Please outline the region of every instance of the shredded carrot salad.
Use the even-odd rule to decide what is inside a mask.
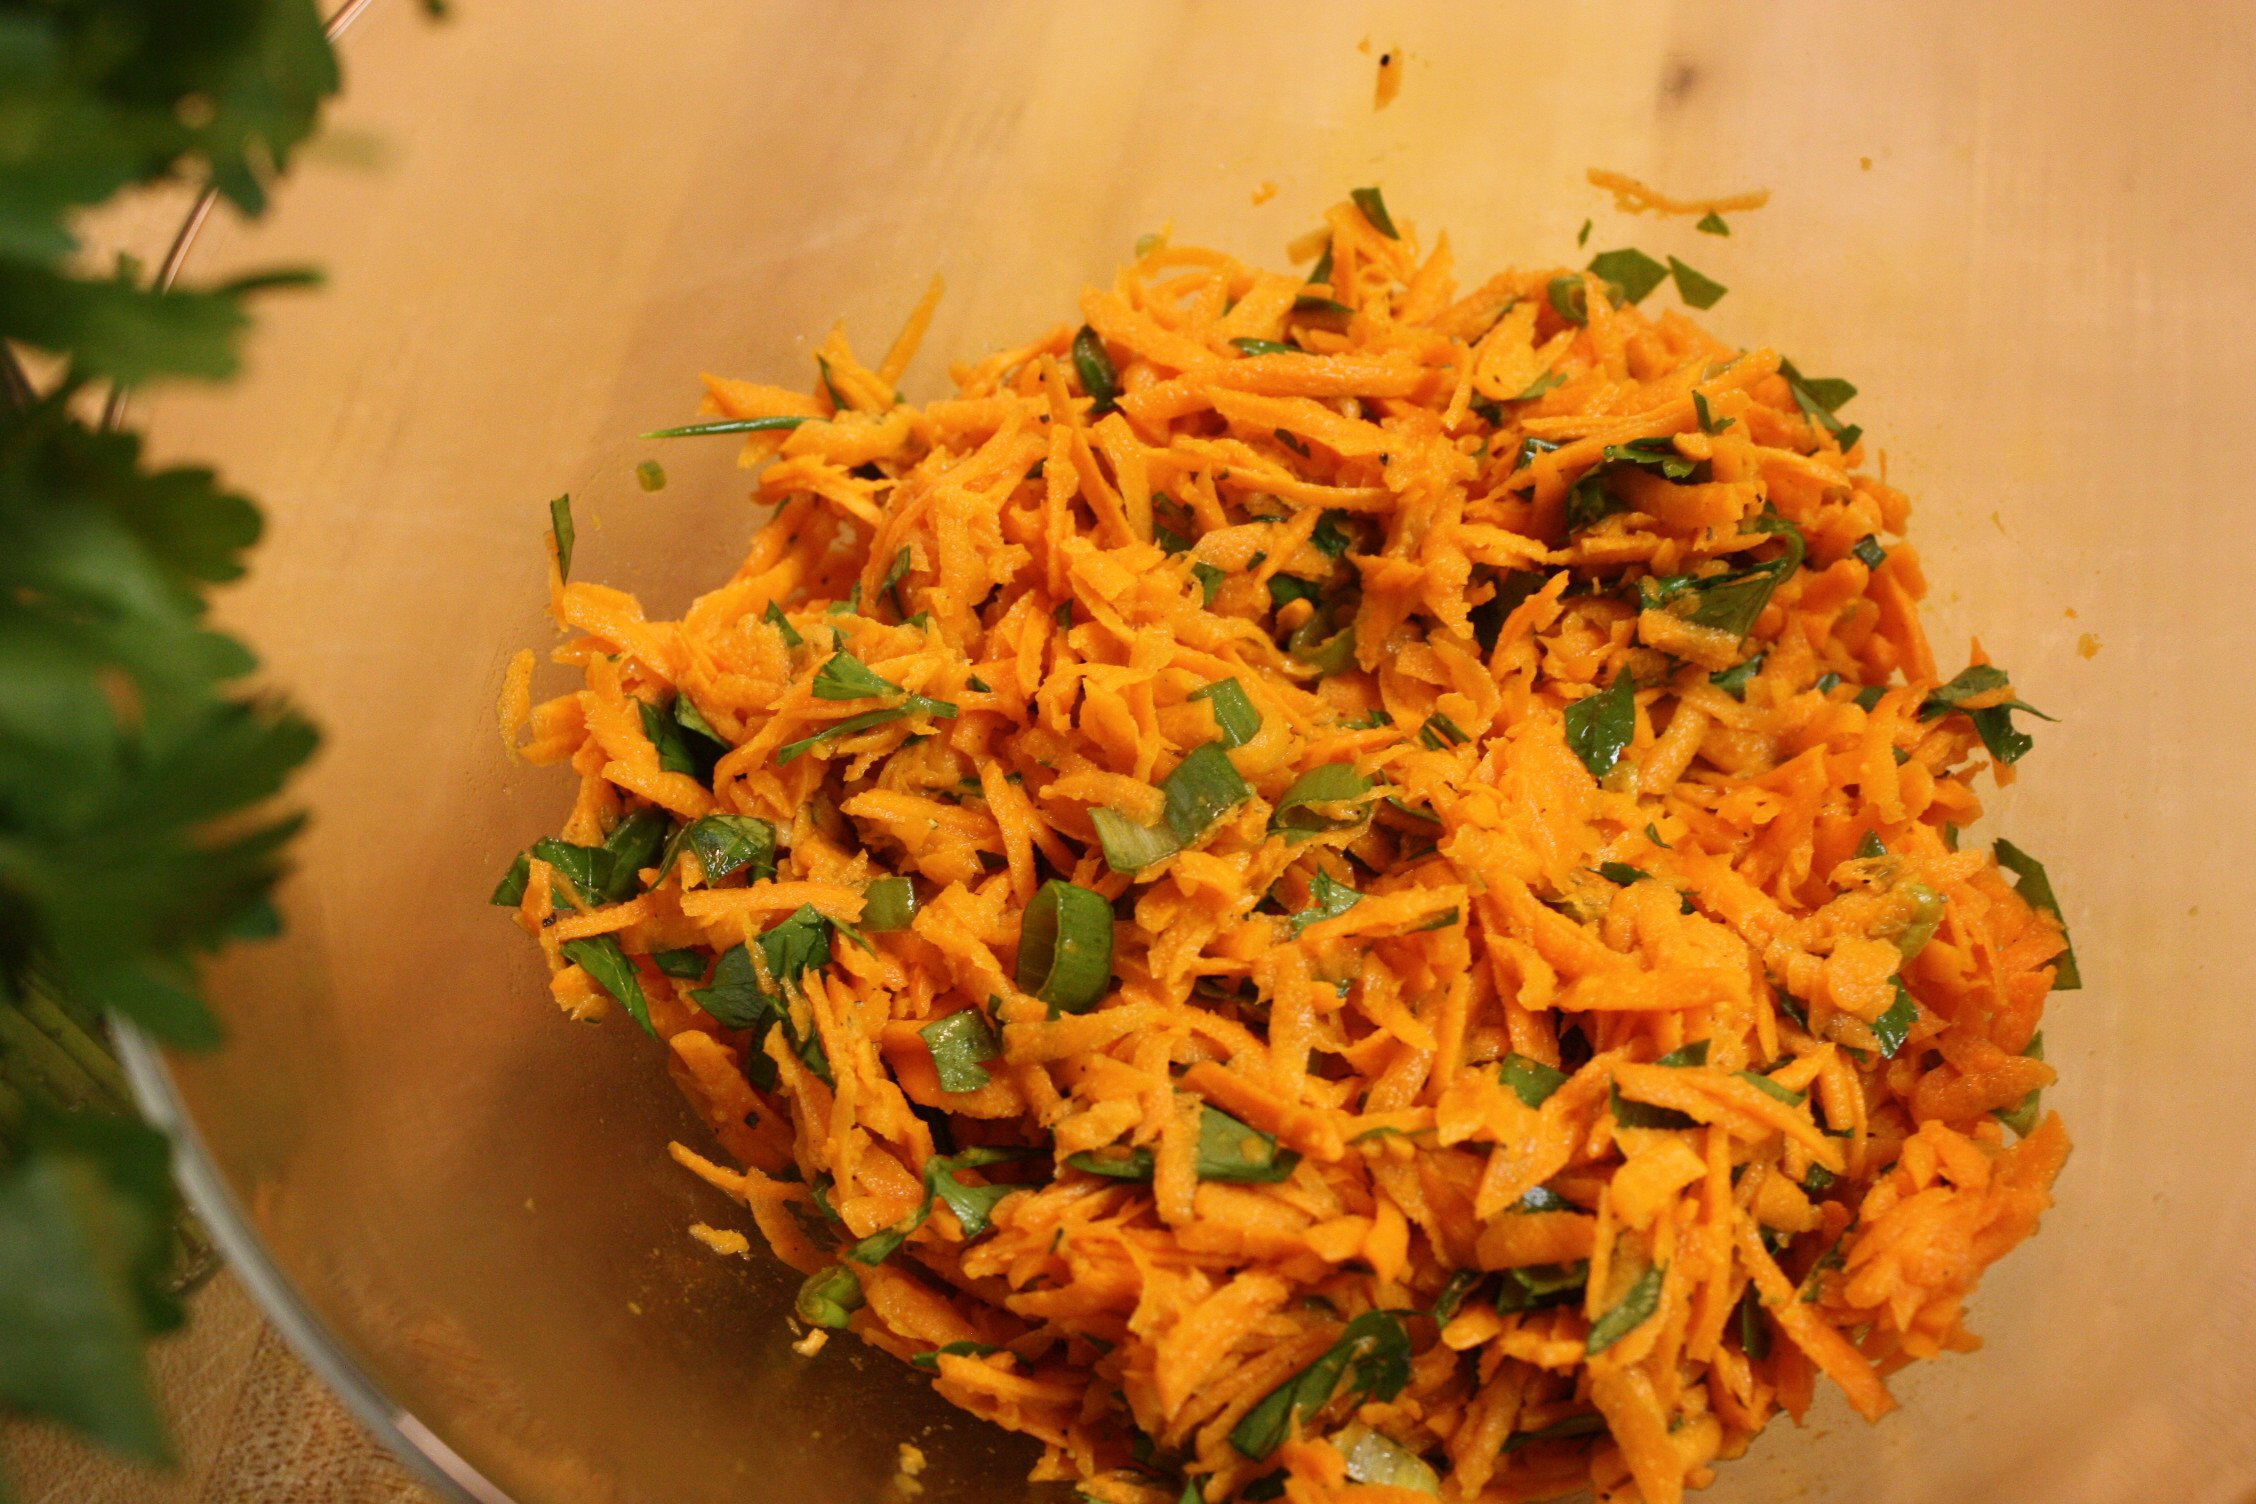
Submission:
[[[546,953],[555,1001],[579,1019],[620,1006],[665,1043],[670,1068],[739,1170],[675,1145],[675,1158],[740,1201],[779,1257],[805,1274],[796,1316],[918,1364],[957,1405],[1047,1444],[1038,1472],[1106,1501],[1533,1499],[1591,1486],[1603,1500],[1674,1501],[1827,1378],[1875,1420],[1902,1364],[1975,1345],[1961,1318],[1982,1269],[2034,1230],[2067,1151],[2036,1034],[2047,992],[2076,978],[2049,879],[2019,848],[1958,849],[1985,766],[2002,782],[2029,743],[2008,676],[1983,659],[1945,681],[1921,630],[1906,497],[1859,467],[1862,437],[1835,414],[1855,389],[1727,344],[1593,272],[1504,273],[1465,294],[1373,190],[1360,190],[1297,248],[1308,275],[1255,270],[1214,251],[1151,243],[1069,323],[954,371],[954,394],[916,407],[897,392],[940,291],[875,367],[833,332],[807,392],[709,376],[699,433],[740,434],[768,520],[731,578],[669,622],[571,570],[570,503],[557,503],[549,599],[584,687],[533,707],[528,653],[507,677],[503,728],[524,757],[579,774],[563,831],[522,855],[496,894]]]

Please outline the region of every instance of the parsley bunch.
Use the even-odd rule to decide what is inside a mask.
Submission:
[[[151,468],[137,436],[88,422],[97,386],[231,375],[253,290],[311,279],[294,271],[194,290],[157,291],[123,266],[112,276],[85,272],[71,217],[134,185],[187,180],[252,216],[338,78],[313,0],[0,0],[0,538],[0,929],[0,1409],[51,1415],[137,1457],[163,1458],[165,1437],[139,1358],[142,1338],[175,1324],[176,1206],[164,1138],[134,1118],[101,1022],[112,1011],[176,1046],[212,1045],[220,1031],[198,995],[196,956],[277,926],[267,898],[297,821],[260,812],[316,741],[303,717],[244,686],[252,655],[205,621],[209,588],[238,576],[261,523],[254,505],[201,468]],[[38,352],[44,388],[24,377],[15,352]]]

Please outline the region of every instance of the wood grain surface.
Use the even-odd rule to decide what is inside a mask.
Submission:
[[[16,1504],[435,1504],[435,1499],[374,1441],[288,1348],[238,1282],[222,1271],[192,1299],[190,1325],[155,1348],[151,1357],[173,1430],[178,1464],[168,1471],[121,1462],[52,1425],[15,1423],[0,1429],[0,1449]]]

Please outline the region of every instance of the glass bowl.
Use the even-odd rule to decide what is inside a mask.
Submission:
[[[904,1440],[924,1449],[929,1502],[1026,1497],[1027,1446],[954,1415],[913,1372],[847,1341],[803,1361],[782,1322],[793,1282],[767,1262],[716,1259],[684,1229],[745,1219],[665,1158],[668,1137],[702,1140],[638,1031],[569,1024],[547,999],[536,954],[485,898],[512,854],[561,816],[566,784],[504,756],[493,705],[508,655],[546,641],[540,540],[551,495],[577,498],[580,575],[630,586],[668,613],[732,567],[755,521],[728,441],[647,445],[630,436],[693,412],[700,369],[799,383],[835,319],[880,348],[937,269],[951,287],[909,389],[933,392],[947,363],[1071,317],[1075,295],[1156,227],[1268,261],[1348,187],[1380,181],[1397,216],[1450,233],[1463,271],[1580,259],[1575,236],[1681,254],[1732,288],[1711,325],[1861,386],[1855,412],[1921,509],[1916,533],[1938,587],[1929,627],[1950,658],[1976,630],[2032,700],[2058,715],[1991,822],[2051,863],[2089,978],[2047,1021],[2059,1106],[2079,1144],[2042,1235],[1993,1272],[1971,1317],[1986,1347],[1899,1376],[1904,1411],[1868,1428],[1832,1398],[1725,1470],[1715,1500],[2228,1504],[2256,1492],[2256,1164],[2239,1117],[2256,1074],[2247,813],[2256,803],[2256,623],[2244,581],[2202,572],[2256,557],[2256,512],[2238,419],[2256,397],[2248,10],[2196,4],[1795,6],[786,4],[465,0],[444,25],[399,2],[372,7],[343,42],[350,84],[330,137],[253,229],[215,217],[190,256],[191,279],[284,262],[323,265],[328,288],[267,303],[242,382],[154,393],[143,407],[160,454],[212,460],[269,505],[272,534],[225,614],[327,728],[283,941],[229,954],[210,976],[233,1040],[213,1056],[133,1059],[148,1104],[183,1128],[187,1180],[225,1248],[300,1347],[390,1441],[460,1496],[491,1500],[836,1503],[884,1496]],[[1768,185],[1776,197],[1721,239],[1619,212],[1582,177],[1595,163],[1689,194]],[[1407,52],[1401,98],[1373,109],[1379,50]],[[655,456],[672,483],[646,496],[633,466]]]

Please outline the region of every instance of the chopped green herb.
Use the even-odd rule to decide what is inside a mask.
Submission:
[[[1221,733],[1223,746],[1232,748],[1245,745],[1259,733],[1263,720],[1236,678],[1232,677],[1206,686],[1191,693],[1188,698],[1194,701],[1206,700]]]
[[[1118,374],[1101,338],[1092,327],[1085,325],[1075,335],[1071,348],[1072,359],[1084,391],[1093,401],[1092,413],[1100,415],[1110,411],[1115,404],[1119,390]]]
[[[1669,268],[1633,247],[1599,253],[1591,261],[1586,269],[1602,278],[1619,291],[1622,300],[1631,305],[1639,303],[1669,276]]]
[[[942,1089],[949,1092],[973,1092],[989,1084],[990,1077],[984,1066],[1000,1054],[1000,1046],[994,1029],[980,1009],[971,1006],[928,1024],[919,1031],[929,1051]]]
[[[1885,847],[1876,831],[1868,830],[1861,839],[1855,851],[1856,860],[1864,860],[1885,855]]]
[[[1595,869],[1600,875],[1616,885],[1625,887],[1640,881],[1654,880],[1652,874],[1634,866],[1616,861],[1608,861],[1602,863]]]
[[[1428,750],[1436,750],[1463,745],[1470,741],[1470,736],[1447,715],[1436,712],[1429,715],[1421,725],[1419,739]]]
[[[1300,774],[1284,793],[1271,814],[1269,831],[1284,834],[1288,842],[1295,842],[1323,832],[1351,828],[1368,819],[1368,809],[1359,809],[1340,815],[1326,815],[1315,806],[1341,804],[1361,799],[1373,787],[1372,780],[1357,772],[1351,764],[1326,764]]]
[[[1342,672],[1354,659],[1357,639],[1352,622],[1334,632],[1329,614],[1320,611],[1292,631],[1287,641],[1287,649],[1295,659],[1306,664],[1324,677]]]
[[[903,706],[878,709],[860,713],[831,724],[825,730],[779,748],[776,758],[778,765],[785,765],[819,745],[920,714],[927,714],[943,718],[955,718],[958,707],[912,695]]]
[[[614,936],[608,934],[565,941],[561,947],[562,954],[580,967],[602,990],[620,1003],[637,1024],[655,1037],[656,1031],[649,1018],[647,1002],[632,962],[625,954]]]
[[[1648,822],[1644,829],[1644,833],[1653,844],[1664,849],[1673,849],[1670,843],[1663,838],[1654,823]]]
[[[1386,206],[1380,189],[1374,186],[1353,189],[1349,196],[1372,226],[1389,239],[1400,239],[1399,235]]]
[[[1227,576],[1225,571],[1209,563],[1198,561],[1191,564],[1191,573],[1202,591],[1202,606],[1211,607],[1220,587]]]
[[[1758,653],[1747,660],[1729,669],[1710,675],[1709,682],[1731,696],[1735,700],[1744,700],[1747,687],[1760,672],[1766,657],[1765,653]]]
[[[677,948],[654,953],[651,958],[659,971],[670,978],[681,980],[703,979],[707,964],[705,954],[694,948]]]
[[[1994,853],[2000,865],[2016,875],[2015,890],[2033,907],[2048,914],[2061,925],[2065,948],[2055,960],[2054,992],[2080,990],[2081,978],[2072,945],[2067,945],[2068,933],[2065,918],[2043,864],[2009,841],[2001,838],[1995,842]]]
[[[1564,505],[1564,524],[1569,534],[1584,531],[1606,517],[1622,511],[1624,506],[1605,484],[1605,475],[1602,469],[1595,468],[1582,476],[1568,492]]]
[[[1792,1105],[1800,1105],[1805,1099],[1804,1094],[1785,1087],[1768,1076],[1752,1070],[1736,1072],[1737,1077],[1779,1101]]]
[[[1723,433],[1735,423],[1735,419],[1727,417],[1718,422],[1713,417],[1706,396],[1695,389],[1692,397],[1699,429],[1706,434],[1713,435]]]
[[[737,814],[712,814],[701,817],[688,827],[686,839],[704,872],[708,885],[716,884],[741,870],[752,882],[775,876],[776,831],[767,820]]]
[[[2056,719],[2015,698],[1966,712],[1985,746],[2000,763],[2014,764],[2033,747],[2033,738],[2013,726],[2011,715],[2018,710],[2049,721]],[[1963,700],[1994,693],[2009,686],[2008,675],[1993,664],[1972,665],[1931,693],[1921,705],[1919,715],[1924,720],[1933,720],[1961,709]]]
[[[1312,545],[1328,557],[1336,560],[1344,556],[1354,541],[1341,525],[1349,521],[1348,514],[1329,509],[1320,515],[1319,521],[1309,540]]]
[[[1295,1421],[1303,1422],[1327,1405],[1344,1386],[1366,1400],[1385,1402],[1396,1398],[1409,1383],[1412,1351],[1408,1331],[1396,1315],[1376,1310],[1362,1313],[1347,1324],[1336,1344],[1266,1397],[1242,1418],[1229,1436],[1234,1449],[1254,1461],[1266,1460],[1290,1434]]]
[[[677,697],[675,710],[665,710],[646,702],[636,702],[646,736],[657,751],[661,770],[685,774],[702,783],[710,783],[715,764],[729,749],[728,744],[712,733],[691,705],[685,717],[678,707],[688,703],[686,697]],[[705,729],[692,731],[691,722]]]
[[[1594,1322],[1586,1340],[1586,1354],[1595,1356],[1605,1351],[1649,1319],[1657,1309],[1664,1279],[1664,1268],[1654,1265],[1641,1274],[1619,1302]]]
[[[1576,239],[1576,244],[1578,248],[1585,246],[1594,227],[1594,220],[1586,218],[1579,229]]]
[[[728,419],[694,423],[641,433],[640,438],[648,439],[776,431],[794,429],[808,422],[817,420],[804,416],[773,416],[747,419]]]
[[[890,597],[896,612],[906,621],[908,614],[897,589],[912,567],[913,555],[911,548],[904,545],[897,550],[880,585],[879,593]]]
[[[1874,535],[1867,534],[1853,545],[1850,552],[1870,570],[1878,570],[1887,558],[1887,554]]]
[[[654,493],[664,489],[667,479],[663,466],[655,460],[646,460],[637,465],[635,472],[638,484],[645,493]]]
[[[1480,1270],[1461,1269],[1453,1272],[1437,1296],[1431,1312],[1432,1318],[1438,1325],[1446,1325],[1458,1311],[1467,1295],[1476,1287],[1484,1276]]]
[[[1779,370],[1788,381],[1790,392],[1805,415],[1833,435],[1843,452],[1851,448],[1861,431],[1842,424],[1836,415],[1837,409],[1857,395],[1857,388],[1840,378],[1808,378],[1803,376],[1790,360],[1782,360]]]
[[[1898,979],[1894,1002],[1869,1025],[1883,1057],[1892,1059],[1900,1051],[1917,1019],[1916,1007],[1909,993]]]
[[[1692,268],[1672,255],[1667,263],[1680,297],[1688,306],[1702,310],[1712,307],[1727,291],[1726,287]]]
[[[1294,344],[1253,337],[1238,337],[1231,340],[1231,345],[1244,355],[1251,356],[1278,354],[1302,354],[1309,353]]]
[[[1870,685],[1861,687],[1854,693],[1853,702],[1861,709],[1869,713],[1874,709],[1887,692],[1886,685]]]
[[[1753,628],[1778,586],[1798,572],[1806,556],[1806,543],[1795,524],[1767,510],[1745,530],[1782,536],[1786,547],[1776,558],[1739,569],[1703,576],[1684,575],[1646,579],[1639,584],[1644,609],[1669,609],[1674,601],[1685,600],[1685,607],[1671,611],[1693,624],[1745,637]]]
[[[1606,462],[1629,464],[1653,470],[1672,480],[1682,481],[1694,476],[1702,463],[1683,456],[1677,449],[1672,439],[1665,437],[1640,438],[1621,445],[1606,445],[1601,454]]]
[[[805,639],[791,624],[778,604],[771,600],[763,614],[763,620],[775,626],[788,647],[796,648],[803,645]]]
[[[1539,1060],[1515,1052],[1506,1055],[1499,1068],[1502,1084],[1509,1088],[1530,1108],[1539,1108],[1569,1079],[1566,1073]]]
[[[1317,262],[1311,267],[1308,279],[1309,284],[1317,284],[1331,286],[1334,266],[1333,248],[1328,238]]]
[[[1695,229],[1701,233],[1729,237],[1730,231],[1727,222],[1712,209],[1695,224]]]
[[[1530,401],[1563,384],[1568,379],[1565,372],[1554,368],[1535,378],[1530,384],[1510,400],[1516,401]]]
[[[490,896],[490,903],[499,906],[516,906],[521,903],[529,881],[530,856],[526,853],[519,853]]]
[[[1634,680],[1625,671],[1605,690],[1570,704],[1564,712],[1566,742],[1594,778],[1604,778],[1614,767],[1634,737],[1636,712]]]
[[[1110,987],[1114,916],[1110,903],[1100,894],[1054,878],[1043,884],[1023,916],[1016,973],[1019,988],[1051,1004],[1056,1013],[1080,1013],[1094,1006]]]
[[[718,1022],[731,1029],[754,1029],[773,1022],[779,1011],[776,1002],[763,991],[747,946],[739,944],[722,953],[715,965],[711,985],[690,992],[691,1000]]]
[[[1586,1412],[1569,1416],[1564,1419],[1531,1431],[1515,1433],[1507,1438],[1501,1450],[1507,1455],[1524,1447],[1552,1441],[1591,1438],[1606,1434],[1607,1427],[1603,1417],[1595,1413]]]
[[[1259,1131],[1217,1108],[1205,1106],[1202,1111],[1195,1170],[1198,1179],[1234,1183],[1275,1183],[1288,1179],[1301,1156],[1291,1151],[1279,1151],[1275,1137]]]
[[[1506,1270],[1495,1303],[1499,1311],[1511,1313],[1579,1302],[1587,1282],[1588,1260],[1579,1260],[1568,1264],[1524,1266]]]
[[[1704,1067],[1707,1063],[1712,1041],[1699,1039],[1657,1057],[1653,1063],[1658,1066],[1673,1068],[1687,1068]]]
[[[841,650],[834,653],[817,671],[811,687],[813,694],[820,698],[832,700],[848,700],[899,696],[905,693],[903,689],[875,673],[850,652]]]
[[[2042,1088],[2030,1090],[2012,1109],[1995,1109],[1991,1114],[2020,1137],[2027,1137],[2037,1126],[2041,1110]],[[2042,1061],[2045,1057],[2044,1037],[2040,1031],[2031,1037],[2029,1045],[2022,1051],[2024,1057]]]
[[[1533,1213],[1576,1210],[1575,1205],[1547,1186],[1536,1186],[1525,1192],[1508,1210],[1519,1213]]]
[[[1333,878],[1320,869],[1311,881],[1310,889],[1311,907],[1291,915],[1289,929],[1295,939],[1311,926],[1342,915],[1359,902],[1362,895],[1355,889]]]
[[[553,499],[550,505],[553,539],[560,578],[569,579],[576,535],[569,494],[563,494]]]
[[[1322,582],[1280,573],[1270,576],[1267,585],[1273,609],[1279,609],[1297,600],[1305,600],[1321,604],[1324,590]]]

